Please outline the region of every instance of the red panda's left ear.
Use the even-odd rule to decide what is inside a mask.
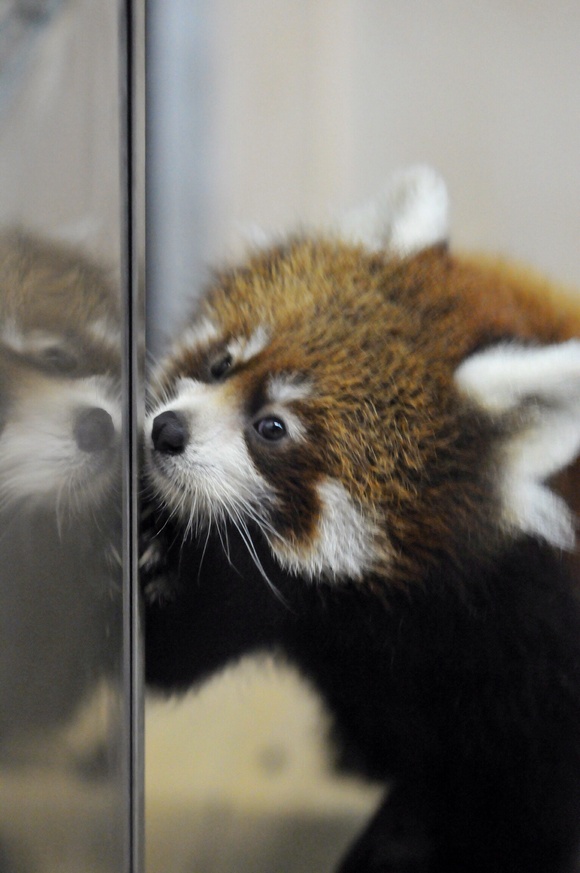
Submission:
[[[406,257],[427,248],[447,242],[449,230],[449,203],[446,185],[438,173],[428,166],[417,165],[395,174],[385,192],[375,201],[345,215],[337,222],[336,232],[341,241],[362,245],[371,251],[383,251],[398,257]]]
[[[455,380],[459,390],[505,427],[506,437],[498,444],[497,456],[506,526],[544,539],[557,547],[571,549],[575,546],[575,519],[567,504],[545,484],[553,476],[569,467],[580,456],[580,341],[571,340],[560,344],[543,347],[525,347],[517,344],[501,345],[476,353],[464,361],[455,372]]]

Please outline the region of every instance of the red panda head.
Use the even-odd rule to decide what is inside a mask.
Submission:
[[[195,316],[160,369],[145,435],[149,480],[159,499],[190,529],[235,524],[254,550],[253,530],[259,530],[279,564],[305,579],[358,580],[377,575],[398,582],[420,577],[425,567],[445,554],[458,562],[465,548],[490,552],[508,537],[530,532],[562,548],[573,543],[573,524],[568,507],[544,483],[573,461],[580,446],[580,342],[553,344],[567,335],[552,304],[503,272],[455,259],[446,249],[446,190],[435,173],[420,167],[398,178],[379,206],[363,210],[325,234],[296,237],[253,254],[243,266],[218,273]]]
[[[6,232],[0,239],[0,509],[44,507],[57,512],[58,517],[74,516],[78,510],[93,509],[110,494],[116,477],[120,446],[120,360],[117,293],[103,270],[73,249],[19,232]]]

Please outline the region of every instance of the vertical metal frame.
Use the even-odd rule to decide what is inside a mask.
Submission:
[[[142,873],[144,866],[144,790],[142,629],[138,574],[139,496],[139,443],[144,411],[144,358],[145,348],[144,325],[146,245],[145,182],[145,4],[140,0],[131,0],[125,10],[126,55],[127,197],[127,291],[125,303],[125,362],[124,381],[127,417],[126,445],[123,465],[125,493],[125,549],[124,558],[125,626],[126,724],[129,730],[127,754],[127,780],[129,817],[127,871]]]

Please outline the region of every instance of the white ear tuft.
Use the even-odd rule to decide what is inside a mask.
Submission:
[[[509,526],[540,537],[560,548],[575,548],[575,518],[565,502],[545,485],[547,480],[573,463],[580,454],[580,341],[572,340],[561,344],[544,347],[524,347],[517,345],[500,345],[475,354],[461,364],[455,374],[456,383],[460,390],[493,416],[506,421],[509,433],[501,447],[501,483],[504,507],[504,519]]]
[[[346,214],[337,224],[337,234],[343,241],[363,245],[371,251],[385,251],[396,256],[405,257],[428,247],[448,241],[449,203],[447,189],[443,179],[429,166],[417,165],[394,175],[388,188],[378,200]]]

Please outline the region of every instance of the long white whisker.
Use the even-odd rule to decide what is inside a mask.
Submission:
[[[217,522],[216,527],[222,550],[226,556],[229,565],[233,567],[230,551],[230,547],[227,529],[227,525],[218,523]]]
[[[232,520],[242,539],[256,567],[278,600],[283,604],[285,608],[290,609],[290,605],[279,590],[271,580],[264,569],[252,540],[251,535],[243,518],[237,511],[236,513],[232,515]]]
[[[204,562],[209,541],[211,530],[209,526],[208,528],[200,560],[199,564],[197,580],[198,584],[199,584],[203,562]]]

